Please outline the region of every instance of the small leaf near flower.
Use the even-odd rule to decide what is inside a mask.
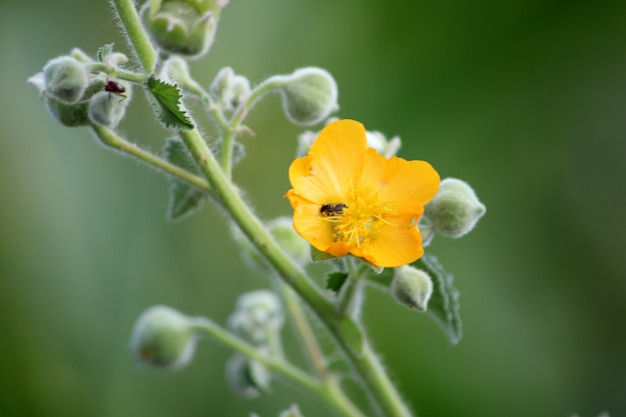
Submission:
[[[333,293],[338,294],[346,281],[348,277],[348,273],[339,271],[330,272],[327,276],[326,281],[326,289],[333,292]]]
[[[113,43],[109,44],[106,44],[100,47],[96,53],[96,60],[100,62],[105,63],[109,56],[113,53],[113,49],[114,45]]]
[[[178,87],[174,85],[166,83],[152,76],[146,81],[149,88],[158,105],[160,112],[159,119],[166,127],[170,127],[178,129],[193,129],[194,127],[182,105],[182,95]]]

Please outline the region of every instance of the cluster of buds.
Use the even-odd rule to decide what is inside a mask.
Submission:
[[[282,351],[280,341],[280,332],[285,319],[282,307],[277,297],[272,291],[260,290],[247,293],[240,296],[237,302],[235,311],[231,316],[228,322],[228,327],[232,332],[256,347],[260,351],[270,355],[282,356]],[[261,364],[240,354],[235,354],[228,362],[226,368],[227,379],[232,389],[237,393],[247,398],[255,397],[264,392],[268,392],[271,376],[270,372]]]
[[[97,71],[93,72],[89,70],[95,62],[82,53],[76,51],[71,55],[66,55],[53,59],[46,64],[42,72],[35,75],[28,80],[29,84],[33,85],[39,90],[41,97],[45,99],[46,106],[51,115],[62,124],[69,127],[84,126],[94,123],[114,127],[123,119],[127,107],[130,102],[131,89],[129,84],[123,81],[109,79],[103,74]],[[128,59],[122,54],[116,53],[111,55],[108,65],[115,65]]]

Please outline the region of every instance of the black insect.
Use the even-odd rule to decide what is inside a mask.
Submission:
[[[123,85],[115,81],[111,80],[107,80],[103,90],[109,92],[109,100],[111,96],[111,94],[115,94],[121,97],[123,98],[119,101],[122,101],[128,97],[122,93],[125,93],[126,89]]]
[[[335,204],[324,204],[321,206],[320,213],[324,216],[332,216],[343,215],[343,209],[348,208],[347,204],[341,203],[337,203]]]

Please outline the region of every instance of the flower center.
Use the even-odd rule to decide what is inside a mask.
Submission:
[[[370,241],[375,232],[383,223],[390,224],[383,216],[393,211],[380,202],[378,196],[378,192],[369,187],[356,189],[352,187],[347,194],[345,202],[335,203],[323,204],[320,210],[323,219],[332,223],[334,228],[334,237],[336,241],[342,241],[353,247],[360,247],[361,245]]]

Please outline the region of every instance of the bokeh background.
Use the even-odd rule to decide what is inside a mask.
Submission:
[[[626,5],[624,1],[478,0],[411,1],[339,0],[233,0],[223,13],[216,42],[208,58],[192,63],[192,72],[207,86],[221,66],[229,65],[256,83],[271,75],[308,65],[325,67],[337,78],[342,117],[358,119],[370,129],[403,137],[402,157],[429,160],[442,175],[463,178],[473,185],[489,211],[473,233],[457,241],[437,237],[430,249],[455,276],[461,296],[464,337],[459,346],[451,347],[433,321],[397,307],[385,293],[369,292],[363,316],[378,349],[411,406],[423,417],[481,416],[592,417],[605,410],[615,417],[626,415]],[[224,363],[232,352],[211,340],[202,341],[192,366],[172,374],[136,367],[127,348],[133,322],[146,307],[164,303],[192,315],[205,315],[224,323],[241,291],[270,287],[265,277],[244,267],[221,214],[209,206],[180,223],[165,222],[168,183],[162,175],[98,146],[86,128],[68,129],[53,122],[27,78],[40,70],[49,59],[78,47],[90,53],[112,40],[122,51],[128,51],[105,0],[3,0],[0,4],[0,112],[0,417],[224,416],[273,416],[297,401],[307,417],[328,415],[327,409],[305,394],[277,380],[274,395],[241,401],[224,383]],[[235,178],[265,220],[291,212],[282,196],[289,187],[286,172],[295,152],[298,129],[285,120],[278,96],[269,96],[248,119],[257,136],[243,139],[249,156],[237,167]],[[144,98],[137,94],[120,129],[131,139],[157,152],[169,133],[153,123]]]

